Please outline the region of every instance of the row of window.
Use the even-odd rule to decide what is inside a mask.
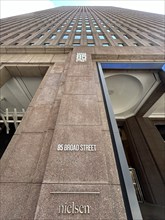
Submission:
[[[108,43],[104,43],[101,45],[106,47],[111,45]],[[73,46],[79,46],[82,44],[78,43],[73,43]],[[95,46],[95,44],[93,43],[88,43],[87,46]],[[46,46],[51,45],[51,43],[45,42],[46,43],[42,44]],[[65,43],[60,43],[57,45],[64,46],[65,46]],[[124,46],[124,44],[122,43],[118,43],[118,46]],[[31,46],[36,44],[32,42],[28,44]],[[136,43],[134,43],[135,46],[140,46]],[[18,43],[14,43],[14,45],[18,45]],[[0,45],[3,45],[3,43],[0,43]]]
[[[101,32],[101,29],[100,31],[99,27],[95,21],[94,19],[93,21],[94,27],[95,27],[97,32]],[[79,21],[78,24],[76,32],[80,32],[82,31],[78,29],[82,28],[82,22]],[[86,26],[87,32],[91,32],[90,28],[92,27],[89,25],[89,22],[85,22]],[[103,26],[101,27],[108,28],[108,26],[107,26],[99,19],[99,21],[98,19],[99,23]],[[75,20],[75,22],[71,22],[69,27],[72,28],[73,26],[76,22]],[[111,32],[111,30],[109,29],[105,30],[108,32]],[[120,32],[122,31],[118,28],[117,31]],[[110,26],[113,28],[115,28],[115,26],[113,25]],[[130,31],[133,31],[129,28],[126,28]],[[136,35],[140,38],[142,38],[142,36],[138,35],[140,36]],[[72,30],[67,30],[67,32],[69,32]],[[120,24],[120,26],[125,26],[121,24]],[[60,31],[62,30],[58,30],[58,32]],[[63,27],[65,26],[60,26]],[[108,20],[107,22],[109,22]],[[49,29],[48,30],[49,32]]]
[[[90,25],[86,25],[86,31],[87,33],[91,33]],[[99,25],[95,25],[96,31],[99,33],[101,33],[101,31],[98,26]],[[126,39],[130,39],[130,37],[129,36],[125,34],[125,35],[122,36]],[[115,35],[111,35],[112,40],[113,39],[117,39],[117,36]],[[76,29],[76,33],[81,33],[82,30],[80,29]],[[70,29],[67,29],[66,32],[69,33],[73,30]],[[50,39],[55,39],[56,36],[54,35],[52,35]],[[44,35],[42,34],[37,38],[41,39]],[[144,38],[140,35],[139,34],[135,35],[140,38]],[[82,26],[83,25],[78,25],[77,28],[81,28]],[[111,32],[111,29],[108,29],[105,31],[110,32]],[[57,32],[60,32],[61,30],[62,29],[57,29]],[[99,37],[100,39],[104,39],[103,37]],[[47,32],[50,32],[50,29],[48,29]],[[117,30],[118,32],[122,32],[118,29]],[[70,25],[69,28],[70,26],[70,28],[74,26]],[[67,37],[65,38],[64,36],[64,39],[67,39]],[[73,24],[73,22],[69,23],[72,24]],[[95,21],[93,24],[96,23]],[[111,26],[114,27],[114,25]],[[28,38],[30,36],[29,34]],[[78,24],[80,23],[79,21]],[[104,26],[106,27],[105,24]],[[60,26],[63,27],[65,26]],[[102,25],[102,22],[101,23]]]
[[[111,45],[108,43],[104,43],[101,45],[106,47]],[[95,46],[95,44],[93,43],[88,43],[87,46]],[[118,46],[122,47],[125,45],[122,43],[118,43]],[[63,46],[66,44],[64,43],[60,43],[57,45]],[[74,46],[79,46],[81,45],[76,43],[74,44],[72,45]],[[137,46],[139,45],[134,45]],[[48,44],[49,44],[49,43],[48,42]],[[45,45],[45,44],[44,43],[44,45]]]
[[[87,33],[91,33],[91,27],[89,23],[89,19],[87,18],[85,18],[86,31]],[[93,17],[91,17],[93,25],[95,26],[96,30],[96,31],[100,33],[102,31],[99,28],[99,27]],[[105,23],[110,22],[107,20],[106,19],[104,24],[101,20],[102,19],[96,18],[98,19],[97,22],[101,24],[103,27],[108,28]],[[77,28],[81,28],[82,27],[82,23],[83,19],[81,18],[79,18],[78,24]],[[70,22],[70,26],[68,27],[73,27],[73,26],[76,22],[76,20],[70,21],[69,20],[71,19],[68,19],[68,22]],[[113,34],[109,36],[114,40],[118,38],[115,34]],[[91,40],[94,37],[91,35],[87,35],[87,39]],[[103,35],[99,35],[99,39],[104,40],[105,38],[105,36]],[[125,34],[122,36],[126,39],[130,39],[130,36],[129,36]],[[75,35],[74,39],[81,39],[81,36],[79,35]],[[69,36],[66,34],[67,35],[63,35],[63,40],[68,39]],[[52,40],[56,38],[56,35],[54,34],[52,35],[51,35],[50,39],[52,39]],[[41,34],[38,38],[40,39],[44,37],[44,34]],[[142,38],[144,37],[139,34],[136,34],[137,37]],[[81,29],[77,29],[76,31],[77,33],[81,33]],[[73,30],[69,29],[65,31],[69,33]],[[105,30],[108,32],[109,32],[113,31],[110,29]],[[25,37],[27,38],[29,37],[33,34],[30,34]],[[48,30],[47,28],[47,32],[49,32],[51,31],[50,27]],[[60,27],[58,30],[57,28],[57,32],[59,32],[61,31]],[[133,44],[136,46],[141,46],[136,43]],[[117,28],[113,25],[111,25],[112,28]],[[118,32],[121,32],[120,29],[117,29]],[[128,28],[127,28],[130,32],[132,30]],[[151,45],[151,42],[150,45],[152,46],[154,46],[154,44]],[[62,25],[61,28],[65,26],[63,25]],[[111,19],[111,21],[115,21]],[[55,27],[55,25],[52,26]],[[125,25],[120,25],[123,26]],[[76,17],[75,19],[77,19]],[[64,24],[66,24],[65,22]],[[38,30],[40,30],[39,28]]]
[[[74,39],[81,39],[81,35],[75,35]],[[104,38],[105,40],[105,36],[103,35],[99,35],[99,39],[103,40]],[[87,39],[93,39],[93,35],[87,35]],[[55,39],[56,37],[56,35],[54,34],[52,35],[51,35],[50,39]],[[61,39],[68,39],[69,35],[63,35],[63,38]],[[111,35],[111,38],[115,40],[116,38],[117,40],[117,36],[115,35]],[[126,39],[129,39],[129,36],[128,35],[124,35],[122,36]],[[42,34],[37,38],[41,39],[44,35]],[[70,29],[69,32],[71,31]]]
[[[102,46],[107,47],[111,45],[108,43],[103,43]],[[73,46],[81,46],[81,44],[77,43],[73,43]],[[95,46],[95,44],[93,43],[88,43],[87,46]],[[57,45],[61,46],[65,46],[65,43],[60,43]],[[47,42],[46,42],[42,45],[44,45],[47,46],[51,44]],[[122,43],[118,43],[118,46],[124,46],[124,44]],[[31,46],[36,44],[34,43],[29,43],[30,46],[31,44]],[[138,46],[137,44],[136,46]]]
[[[75,30],[77,33],[81,33],[82,31],[82,26],[77,26],[77,29]],[[86,26],[86,32],[91,32],[92,31],[90,26]],[[96,32],[100,32],[98,33],[102,32],[99,28],[98,26],[94,26],[96,27]],[[136,36],[142,39],[144,37],[138,34]],[[68,33],[72,31],[71,29],[67,29],[66,32],[68,32]],[[110,29],[106,29],[107,32],[112,32],[112,30]],[[129,39],[128,35],[124,35],[125,38],[128,39]],[[57,32],[60,32],[61,30],[62,29],[57,29]],[[72,28],[74,26],[69,26],[69,28]],[[47,32],[50,32],[50,29],[48,29]],[[117,30],[118,32],[122,32],[118,29]],[[40,39],[41,38],[44,36],[40,35]],[[113,25],[112,27],[114,27]],[[129,28],[128,30],[130,30]]]

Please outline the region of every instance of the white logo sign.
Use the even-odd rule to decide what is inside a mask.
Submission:
[[[78,214],[90,214],[90,206],[88,205],[76,205],[73,201],[72,203],[68,205],[66,202],[64,205],[60,205],[59,208],[59,212],[57,213],[62,214],[73,214],[71,215]]]
[[[69,151],[73,152],[75,151],[79,152],[77,151],[82,152],[86,151],[91,152],[95,152],[96,150],[96,145],[94,144],[58,144],[57,149],[57,151]]]
[[[77,53],[76,58],[76,62],[86,62],[87,58],[87,57],[86,53]]]

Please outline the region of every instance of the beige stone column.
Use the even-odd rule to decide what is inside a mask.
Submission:
[[[65,220],[73,219],[85,220],[101,219],[108,220],[126,219],[125,211],[112,145],[108,126],[105,111],[96,64],[92,59],[93,48],[81,47],[81,48],[76,47],[68,55],[66,60],[62,59],[57,62],[54,58],[54,63],[48,70],[27,110],[25,115],[6,151],[2,159],[1,166],[1,218],[5,220],[15,219]],[[80,61],[76,62],[77,53],[86,53],[87,56],[85,62]]]
[[[56,123],[51,145],[39,198],[35,215],[35,219],[54,219],[58,220],[71,219],[108,219],[126,219],[125,211],[114,157],[112,146],[106,119],[102,96],[97,74],[96,64],[92,61],[91,56],[92,50],[89,48],[75,48],[69,62],[69,67],[66,71],[66,78],[62,97]],[[87,53],[87,60],[84,62],[76,62],[77,53],[83,53]]]

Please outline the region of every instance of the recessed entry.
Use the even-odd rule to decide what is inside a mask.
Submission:
[[[7,66],[3,66],[0,70],[0,80],[1,78],[0,85],[0,143],[1,149],[0,156],[2,155],[9,142],[22,119],[25,113],[25,112],[42,80],[42,79],[49,67],[50,66],[40,65],[9,65]]]
[[[113,109],[115,116],[116,119],[125,119],[132,116],[136,114],[136,113],[144,103],[158,85],[160,82],[160,80],[158,76],[157,70],[110,70],[106,69],[108,70],[104,70],[104,74],[108,90],[112,104]]]

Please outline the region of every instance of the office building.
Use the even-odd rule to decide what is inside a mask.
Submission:
[[[76,219],[91,220],[95,219],[104,220],[134,219],[132,220],[164,220],[165,192],[164,184],[165,180],[165,142],[165,59],[164,16],[150,13],[112,7],[60,7],[52,9],[1,19],[1,27],[0,48],[1,54],[0,85],[1,89],[0,104],[0,127],[1,163],[1,218],[7,220],[13,219],[60,220]]]

